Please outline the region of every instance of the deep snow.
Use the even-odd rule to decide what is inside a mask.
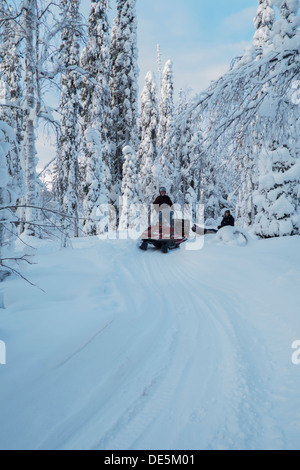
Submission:
[[[5,302],[8,309],[0,311],[0,340],[5,341],[7,349],[7,365],[0,367],[0,449],[182,449],[300,449],[300,367],[292,364],[292,343],[300,338],[300,237],[251,242],[247,247],[227,245],[211,236],[206,238],[204,249],[199,251],[178,250],[165,256],[158,251],[139,252],[134,241],[101,241],[96,238],[74,240],[74,249],[60,250],[54,243],[38,242],[38,264],[27,269],[26,275],[47,292],[42,292],[15,278],[5,282]]]

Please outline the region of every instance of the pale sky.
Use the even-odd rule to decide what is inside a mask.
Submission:
[[[174,62],[175,95],[181,87],[192,88],[195,93],[199,93],[209,86],[210,82],[217,79],[228,70],[232,59],[242,54],[245,49],[251,42],[255,31],[253,21],[258,5],[258,0],[137,0],[138,34],[139,63],[140,73],[139,84],[141,93],[146,73],[151,70],[157,75],[157,44],[160,44],[163,63],[170,59]],[[40,135],[37,144],[37,148],[42,166],[53,158],[55,149],[46,141],[44,136]],[[82,0],[82,13],[88,18],[91,0]],[[115,0],[110,0],[111,8],[111,22],[115,14]]]
[[[198,92],[202,91],[214,80],[220,77],[228,68],[232,59],[238,55],[242,55],[245,48],[251,41],[255,32],[253,22],[258,6],[258,0],[137,0],[138,38],[140,77],[140,89],[143,85],[145,75],[150,70],[157,73],[157,65],[156,56],[157,44],[160,44],[163,63],[170,59],[174,62],[175,89],[178,90],[187,86]],[[82,13],[87,18],[89,13],[91,0],[82,0]],[[110,0],[111,10],[111,19],[115,14],[116,0]]]
[[[138,37],[139,51],[139,62],[142,84],[147,70],[156,70],[156,44],[159,43],[164,61],[171,59],[174,65],[175,90],[189,86],[196,92],[202,91],[209,86],[211,80],[217,79],[228,69],[232,59],[241,54],[252,39],[255,31],[253,21],[258,5],[258,0],[137,0],[137,10],[139,25]]]

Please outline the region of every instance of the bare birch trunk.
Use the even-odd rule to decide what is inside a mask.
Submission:
[[[36,29],[37,13],[37,7],[36,0],[28,0],[28,7],[25,14],[26,43],[25,62],[26,103],[25,120],[25,137],[24,142],[26,174],[26,206],[36,206],[37,183],[36,166],[36,137],[35,133],[36,109],[36,61],[34,35]],[[28,207],[25,214],[26,221],[36,221],[36,211]],[[29,224],[25,228],[27,235],[35,236],[35,228]]]

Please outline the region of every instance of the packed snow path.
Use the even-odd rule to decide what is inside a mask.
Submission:
[[[5,301],[8,309],[0,312],[0,337],[7,345],[7,366],[0,366],[0,449],[300,449],[300,367],[292,364],[292,342],[300,338],[299,286],[300,278],[300,237],[254,242],[245,248],[219,244],[211,236],[202,251],[178,250],[167,255],[153,249],[143,254],[132,241],[77,240],[73,250],[60,250],[44,242],[39,247],[38,265],[28,269],[27,276],[45,290],[45,294],[17,279],[6,282]]]

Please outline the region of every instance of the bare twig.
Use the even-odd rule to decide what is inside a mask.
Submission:
[[[22,257],[16,258],[1,258],[0,262],[5,261],[13,261],[19,263],[17,262],[23,261],[30,265],[33,265],[38,263],[34,263],[27,259],[26,258],[31,256],[29,255],[23,255]]]
[[[12,230],[10,230],[6,225],[5,230],[7,231],[17,238],[20,241],[26,246],[29,248],[36,250],[37,249],[28,244],[16,233]]]
[[[24,276],[18,271],[11,267],[4,264],[2,264],[2,266],[18,276],[19,277],[21,278],[29,284],[34,287],[35,287],[40,290],[44,293],[46,294],[46,291],[41,288],[35,284],[33,283]]]
[[[44,211],[55,214],[63,218],[74,220],[74,219],[78,220],[96,222],[98,221],[96,219],[88,218],[83,217],[83,218],[73,216],[51,209],[49,209],[42,207],[31,205],[18,205],[16,206],[6,206],[0,207],[0,211],[3,210],[15,210],[21,208],[29,208],[39,210],[43,212]],[[27,222],[21,221],[24,223],[33,225],[33,223],[26,221]]]
[[[22,10],[21,12],[14,16],[6,16],[1,20],[0,21],[0,27],[2,27],[5,22],[10,21],[16,21],[22,14]]]
[[[39,179],[45,171],[47,171],[48,168],[56,161],[56,157],[52,159],[43,169],[38,175]]]
[[[59,7],[59,4],[58,4],[54,2],[50,2],[45,9],[38,17],[39,22],[40,21],[42,17],[46,14],[50,7],[53,6]]]

